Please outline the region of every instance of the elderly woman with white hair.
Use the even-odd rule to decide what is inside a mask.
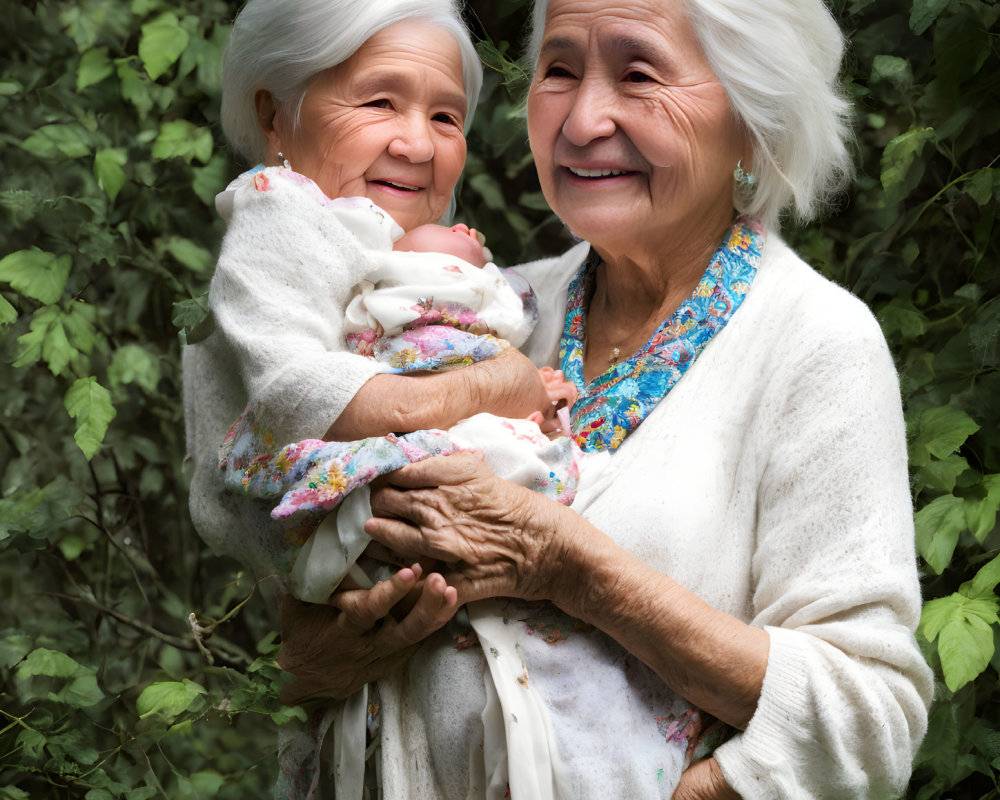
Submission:
[[[219,449],[233,460],[233,437],[250,450],[255,471],[280,445],[341,438],[338,417],[362,385],[378,394],[376,425],[358,434],[386,444],[373,457],[380,460],[399,440],[379,434],[444,426],[482,410],[523,416],[552,408],[546,383],[528,358],[479,330],[487,322],[494,333],[499,320],[510,330],[528,329],[531,310],[492,265],[455,263],[483,253],[466,228],[447,240],[453,255],[430,252],[411,236],[445,217],[466,153],[463,129],[473,113],[482,79],[481,65],[453,0],[251,0],[236,19],[223,65],[223,129],[239,155],[258,165],[235,180],[215,201],[229,224],[209,293],[210,322],[189,338],[184,354],[185,407],[189,453],[194,463],[190,506],[197,529],[215,547],[244,561],[260,576],[277,575],[282,589],[322,603],[354,561],[343,556],[340,574],[317,549],[316,514],[296,514],[290,526],[272,523],[269,502],[256,502],[227,491]],[[465,309],[475,330],[440,327],[419,342],[422,354],[467,347],[466,358],[492,358],[456,373],[442,373],[429,383],[385,372],[384,364],[351,351],[344,320],[357,286],[374,275],[407,278],[411,268],[434,281],[433,311],[460,280],[460,296],[480,294],[481,303]],[[316,733],[287,742],[282,759],[286,790],[306,794],[315,771],[307,766],[326,737]],[[455,597],[438,574],[423,582],[414,620],[451,608]],[[365,703],[361,699],[347,725],[365,750]],[[361,522],[351,521],[352,542],[364,544]],[[360,789],[361,778],[339,776],[335,784]],[[549,453],[553,447],[535,426],[533,441]],[[343,749],[344,714],[337,716],[337,744]],[[333,529],[323,540],[338,550],[336,517]],[[412,437],[397,449],[415,458]],[[296,497],[316,491],[308,476]],[[351,468],[359,475],[372,465],[372,458]],[[318,725],[333,724],[333,715],[319,714]],[[433,434],[419,438],[437,449]],[[274,462],[288,463],[282,450]]]
[[[498,479],[472,457],[453,456],[406,467],[373,496],[370,535],[398,553],[435,557],[457,604],[497,597],[518,598],[577,621],[548,627],[596,629],[607,648],[619,648],[621,668],[644,684],[650,675],[739,732],[685,772],[674,798],[887,797],[902,792],[925,727],[932,682],[912,635],[920,613],[903,428],[896,373],[877,324],[862,304],[809,269],[779,238],[779,214],[788,207],[804,220],[815,215],[848,174],[846,106],[836,87],[843,37],[820,1],[752,4],[707,0],[665,4],[646,0],[612,8],[595,0],[553,0],[535,5],[535,72],[528,99],[528,129],[543,191],[554,211],[586,243],[560,259],[523,268],[541,299],[541,319],[528,352],[539,363],[559,364],[582,392],[572,417],[581,443],[614,451],[600,487],[569,510]],[[306,648],[286,626],[286,662],[311,690],[341,696],[369,677],[384,677],[411,645],[441,622],[432,614],[382,626],[374,624],[408,586],[406,574],[367,594],[345,593],[337,618],[315,618]],[[382,768],[387,796],[451,796],[445,787],[473,785],[467,740],[447,733],[482,716],[481,699],[450,695],[446,708],[411,703],[383,719]],[[643,776],[628,756],[634,731],[605,729],[605,764],[620,797],[657,796],[655,768]],[[432,673],[451,640],[437,633],[381,684],[397,696]],[[505,620],[525,626],[545,614],[512,601]],[[552,796],[574,795],[574,777],[556,772]]]
[[[364,683],[377,680],[381,698],[381,753],[370,766],[386,797],[616,797],[733,798],[891,797],[903,792],[924,727],[933,683],[912,635],[920,613],[903,424],[895,369],[876,322],[861,303],[808,268],[780,239],[779,216],[785,208],[810,219],[848,176],[846,105],[836,87],[843,38],[821,0],[748,4],[726,0],[642,1],[611,7],[597,0],[552,0],[535,5],[533,40],[536,67],[528,98],[528,132],[543,192],[555,212],[583,242],[562,257],[521,268],[539,296],[540,321],[525,351],[537,363],[561,367],[581,393],[571,412],[575,437],[587,449],[612,453],[599,479],[568,508],[497,477],[477,457],[461,453],[406,466],[373,491],[367,533],[399,557],[437,559],[442,567],[423,581],[415,607],[399,619],[388,613],[418,582],[417,564],[369,590],[341,591],[330,607],[289,605],[284,613],[282,664],[298,678],[290,697],[352,698]],[[518,719],[482,685],[489,660],[451,620],[460,605],[493,608],[501,626],[565,676],[563,693],[534,685],[528,663],[517,681],[529,705],[544,704],[559,724],[530,770],[518,749]],[[402,377],[377,375],[357,385],[334,423],[342,439],[371,433],[373,401],[395,391]],[[696,757],[675,787],[663,781],[650,727],[668,749],[680,745]],[[446,375],[409,379],[422,404],[467,406],[469,392],[438,395]],[[580,695],[595,666],[620,689],[602,703]],[[589,753],[597,768],[576,772],[578,742],[604,744]],[[732,733],[705,753],[711,717]],[[664,715],[676,692],[691,705],[691,715]],[[625,697],[632,717],[617,715]]]

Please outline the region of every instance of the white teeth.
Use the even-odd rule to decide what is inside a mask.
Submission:
[[[419,186],[414,186],[387,180],[383,182],[392,187],[413,191],[421,189]]]
[[[624,174],[625,170],[613,169],[588,169],[569,167],[569,170],[575,175],[589,178],[615,176]]]

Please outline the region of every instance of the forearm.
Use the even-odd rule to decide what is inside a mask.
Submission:
[[[407,375],[383,373],[373,376],[358,391],[330,427],[323,439],[331,441],[347,441],[392,433],[401,433],[430,428],[446,428],[465,416],[458,409],[470,410],[473,404],[472,388],[469,381],[455,381],[460,371]]]
[[[555,579],[552,600],[569,614],[598,627],[653,669],[667,684],[693,704],[736,728],[745,728],[756,708],[769,655],[769,634],[716,609],[666,575],[651,568],[567,508],[557,512],[559,529],[553,540],[561,542],[552,555],[560,576],[573,575],[572,582]]]
[[[405,375],[384,373],[373,376],[358,391],[330,427],[324,438],[331,441],[347,441],[367,437],[435,428],[447,428],[476,413],[487,412],[510,417],[525,417],[549,403],[544,385],[537,370],[526,357],[512,349],[500,355],[462,368],[439,372]]]

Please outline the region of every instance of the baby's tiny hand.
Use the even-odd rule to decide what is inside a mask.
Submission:
[[[569,424],[569,415],[568,410],[578,400],[579,394],[574,384],[566,379],[562,371],[547,366],[539,369],[539,373],[550,401],[550,407],[534,413],[528,418],[538,424],[543,433],[555,433],[568,436],[572,434]]]

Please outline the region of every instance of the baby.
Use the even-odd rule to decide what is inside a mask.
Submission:
[[[539,371],[553,406],[550,413],[535,412],[530,419],[509,419],[478,413],[445,431],[426,430],[339,443],[313,439],[281,444],[268,425],[268,409],[247,409],[226,435],[219,458],[227,487],[240,494],[278,500],[271,513],[286,541],[287,585],[295,597],[312,602],[325,602],[347,574],[362,587],[385,572],[359,569],[356,563],[369,540],[362,527],[371,514],[366,486],[374,478],[421,459],[467,449],[479,450],[498,474],[568,504],[574,499],[582,454],[568,436],[551,439],[544,433],[559,429],[556,412],[574,401],[577,390],[557,371],[545,366]],[[315,184],[288,169],[266,169],[266,181],[254,176],[253,188],[272,195],[287,192],[320,202],[361,243],[368,270],[352,289],[343,315],[347,349],[380,362],[384,371],[404,373],[458,368],[498,355],[524,342],[537,316],[533,291],[516,273],[498,270],[478,233],[462,224],[451,226],[425,224],[404,233],[384,212],[364,197],[329,199],[314,192]],[[569,433],[565,409],[560,412]]]
[[[450,227],[434,224],[424,224],[405,232],[395,243],[393,249],[400,252],[416,251],[421,252],[437,252],[457,257],[474,266],[482,268],[493,258],[485,246],[485,236],[464,224],[459,223]]]

